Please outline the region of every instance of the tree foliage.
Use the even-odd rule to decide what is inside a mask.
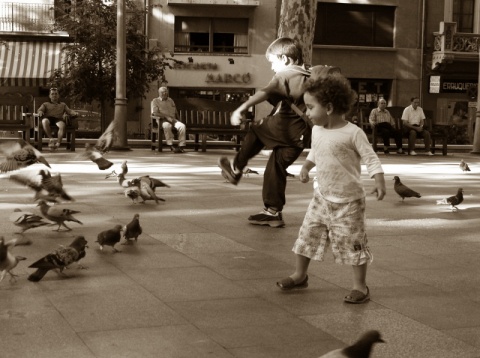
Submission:
[[[103,118],[105,103],[112,103],[115,96],[116,74],[116,38],[117,6],[116,1],[109,5],[104,4],[102,0],[85,0],[77,2],[76,7],[65,8],[62,16],[57,17],[56,29],[67,32],[73,38],[73,42],[66,44],[63,48],[65,60],[61,69],[57,69],[50,79],[49,85],[58,87],[64,97],[70,98],[73,102],[90,103],[95,100],[101,102]],[[173,62],[180,62],[173,59],[170,53],[168,58],[159,46],[148,50],[146,43],[147,39],[142,31],[146,10],[138,8],[132,0],[126,0],[126,68],[127,99],[144,97],[152,81],[165,82],[165,70],[172,67]]]

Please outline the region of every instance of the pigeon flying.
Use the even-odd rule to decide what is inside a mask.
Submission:
[[[105,245],[107,246],[111,246],[113,250],[113,253],[117,252],[121,252],[115,248],[115,244],[116,244],[121,241],[121,236],[122,226],[120,225],[115,225],[113,229],[103,231],[98,234],[96,243],[97,242],[98,242],[100,246],[100,250],[103,250],[103,246]]]
[[[401,183],[400,179],[398,176],[394,176],[393,180],[395,181],[394,185],[394,189],[397,194],[401,197],[403,202],[405,197],[413,197],[420,198],[421,196],[419,193],[409,188],[405,185]]]
[[[463,172],[470,171],[471,171],[467,163],[462,159],[459,165]]]
[[[72,263],[76,262],[85,257],[86,253],[85,248],[87,248],[87,242],[83,236],[77,236],[70,245],[66,247],[62,245],[51,253],[43,257],[28,267],[38,269],[27,278],[34,283],[40,281],[48,271],[53,270],[57,271],[58,274],[63,274],[63,270]],[[84,269],[86,267],[80,266],[78,267]]]
[[[51,221],[56,223],[52,225],[58,224],[58,227],[56,231],[60,231],[60,227],[63,226],[68,230],[65,231],[71,231],[72,229],[68,227],[65,223],[66,221],[70,221],[78,223],[83,225],[83,223],[74,217],[73,218],[73,214],[81,213],[79,211],[71,210],[72,209],[63,208],[59,206],[49,206],[44,200],[40,200],[38,204],[42,216]]]
[[[381,337],[379,332],[375,330],[371,330],[363,334],[359,340],[352,345],[341,349],[337,349],[326,354],[321,356],[320,358],[369,358],[374,344],[377,343],[386,343]]]
[[[10,252],[10,248],[16,245],[16,240],[11,240],[5,243],[3,236],[0,236],[0,282],[2,281],[7,273],[10,275],[10,280],[11,282],[16,280],[17,275],[13,274],[12,270],[17,266],[18,262],[22,260],[26,260],[26,258],[21,256],[15,256]]]
[[[105,170],[109,168],[115,164],[111,162],[103,157],[103,154],[93,145],[89,143],[85,143],[85,152],[81,155],[86,158],[97,164],[99,170]]]
[[[130,239],[135,239],[133,240],[137,241],[138,236],[142,234],[142,229],[139,222],[139,213],[135,214],[131,222],[127,224],[124,228],[124,237],[126,241],[122,244],[124,245],[129,244],[131,243]]]
[[[4,161],[0,163],[0,172],[3,173],[27,167],[36,163],[42,163],[50,168],[49,164],[39,151],[22,139],[16,140],[0,140],[0,151],[5,157]]]
[[[451,205],[451,209],[452,211],[456,211],[458,210],[457,205],[458,205],[463,202],[463,189],[459,188],[456,195],[452,196],[439,200],[437,200],[437,205]]]

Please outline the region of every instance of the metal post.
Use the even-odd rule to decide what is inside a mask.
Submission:
[[[475,124],[474,137],[473,145],[471,153],[474,154],[480,154],[480,89],[479,91],[480,83],[480,48],[479,51],[479,72],[478,76],[477,95],[476,116]]]

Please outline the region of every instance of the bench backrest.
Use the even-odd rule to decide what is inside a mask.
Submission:
[[[33,107],[33,96],[28,94],[14,93],[9,93],[5,94],[0,94],[0,124],[21,123],[25,123],[25,118],[22,114],[30,111]]]
[[[174,100],[179,114],[180,119],[187,127],[200,127],[204,126],[206,127],[213,126],[221,128],[223,127],[228,128],[233,128],[230,122],[231,113],[238,107],[239,103],[217,101],[199,98],[182,98]]]

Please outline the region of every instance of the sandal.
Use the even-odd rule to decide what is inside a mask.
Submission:
[[[299,283],[295,283],[294,280],[290,277],[285,278],[277,282],[276,285],[282,290],[302,289],[308,287],[308,275],[306,275],[305,279]]]
[[[357,304],[361,304],[366,302],[370,300],[370,298],[369,289],[367,285],[367,292],[365,295],[363,292],[356,290],[352,290],[349,295],[345,296],[344,298],[344,302],[348,303]]]

